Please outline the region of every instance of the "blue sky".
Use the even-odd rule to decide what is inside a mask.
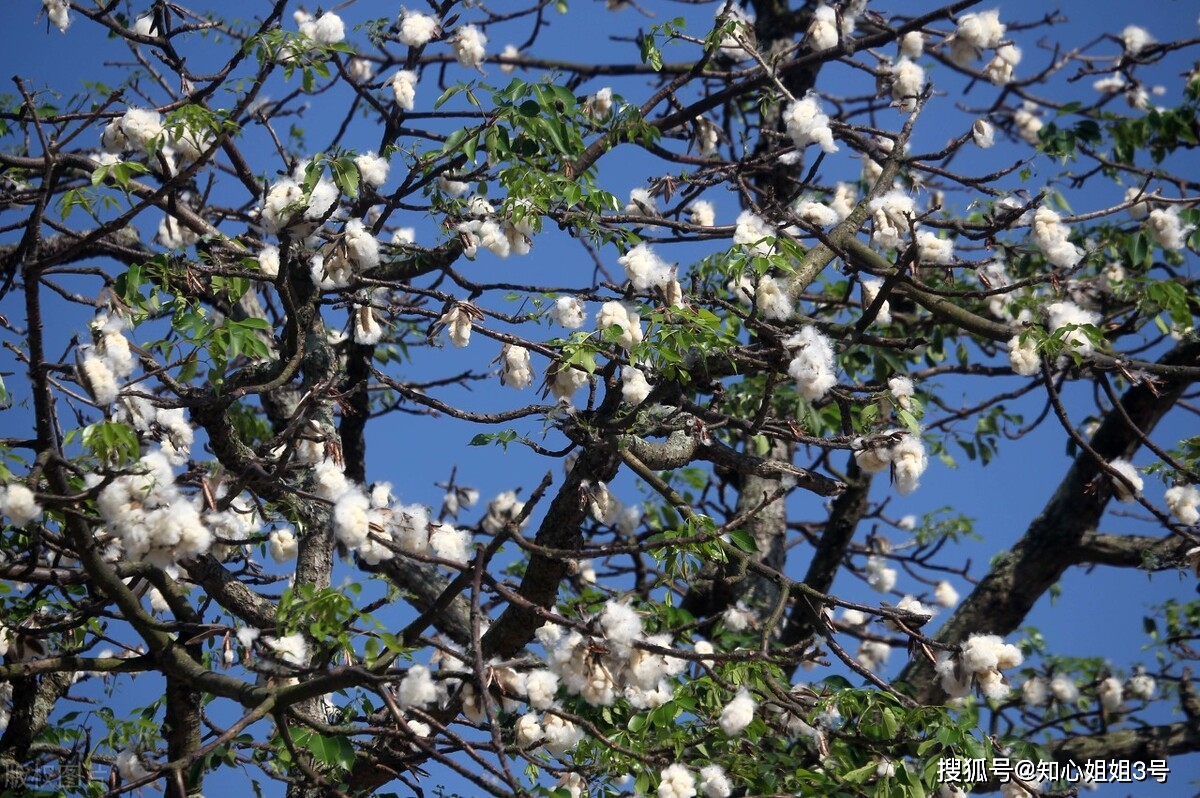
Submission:
[[[972,575],[981,575],[987,560],[1010,547],[1055,488],[1068,463],[1062,431],[1051,420],[1022,440],[1002,442],[1001,456],[984,470],[960,456],[957,470],[933,463],[921,490],[908,497],[892,496],[887,516],[922,515],[950,504],[974,516],[982,540],[962,547],[962,557],[973,560]],[[441,492],[433,486],[459,467],[459,482],[479,488],[484,498],[523,485],[527,492],[549,467],[559,474],[558,467],[516,445],[507,450],[463,448],[479,429],[450,419],[405,416],[372,429],[368,477],[392,482],[402,500],[438,506]],[[1194,581],[1167,572],[1153,577],[1101,568],[1089,575],[1074,569],[1063,578],[1061,598],[1055,603],[1044,597],[1028,621],[1043,632],[1052,651],[1069,655],[1109,657],[1118,668],[1152,660],[1152,653],[1140,651],[1142,618],[1149,606],[1173,597],[1182,601],[1194,596]],[[110,61],[129,57],[81,19],[63,36],[33,23],[39,3],[21,0],[21,9],[0,32],[7,69],[70,95],[85,78],[116,83],[121,66]],[[604,11],[602,3],[573,0],[570,13],[553,21],[533,52],[551,59],[635,58],[634,45],[610,41],[680,14],[690,16],[689,31],[700,34],[711,19],[711,6],[693,7],[683,3],[645,4],[659,15],[650,20],[631,8],[615,15]],[[1109,0],[1098,3],[1063,3],[1066,22],[1043,35],[1077,47],[1133,22],[1161,38],[1197,34],[1195,4],[1165,0],[1138,7]],[[532,256],[502,262],[484,253],[469,270],[479,279],[583,285],[591,282],[579,249],[556,233],[539,236]],[[658,171],[645,159],[616,153],[601,163],[604,186],[620,197]],[[488,382],[452,395],[478,410],[513,407],[530,399]],[[483,343],[465,351],[443,349],[425,368],[484,368],[492,356]],[[947,130],[938,117],[938,103],[931,103],[929,114],[918,126],[913,149],[936,149],[961,130]],[[1134,790],[1140,794],[1170,798],[1193,793],[1183,780],[1188,765],[1179,762],[1168,785]],[[302,120],[314,148],[328,138],[331,121],[322,117],[319,97]],[[1049,6],[1031,1],[999,4],[1005,21],[1041,19]],[[880,598],[844,573],[833,590],[846,598],[872,602]],[[384,5],[363,0],[340,11],[350,27],[379,12]],[[805,495],[792,500],[794,516],[813,519],[823,512],[820,498]],[[1102,531],[1146,533],[1145,524],[1109,513]],[[1075,210],[1088,210],[1112,199],[1115,188],[1095,195],[1067,194]],[[363,124],[343,143],[363,150],[377,145],[379,132]],[[251,15],[267,9],[268,2],[210,3],[217,11]],[[414,218],[420,244],[434,244],[437,233],[433,220]],[[871,6],[884,13],[899,7],[908,13],[935,7],[932,3],[878,3]],[[946,401],[971,401],[975,389],[947,382]],[[53,352],[84,326],[82,320],[56,328]],[[1022,70],[1049,58],[1017,33],[1026,55]],[[639,496],[628,477],[614,484],[618,497],[629,503]],[[988,159],[969,150],[958,167],[983,170]],[[1178,424],[1160,429],[1159,440],[1177,440],[1192,431]],[[1011,405],[1029,420],[1042,409],[1036,398]],[[721,222],[731,223],[736,211],[730,197],[719,198]],[[0,417],[6,430],[22,428],[20,407]],[[1034,163],[1032,185],[1058,169]],[[528,37],[528,24],[512,25],[510,42]],[[490,66],[485,81],[500,86],[509,79]],[[845,167],[831,160],[824,178],[831,183]],[[1047,93],[1067,90],[1068,75],[1059,75]],[[874,497],[881,500],[889,492],[883,480],[877,480]],[[1178,75],[1160,74],[1155,79],[1178,86]],[[13,371],[12,355],[3,353],[0,368]],[[594,80],[579,88],[582,95],[605,84]],[[604,262],[616,273],[616,251],[609,251]],[[506,41],[496,32],[489,50],[499,50]],[[879,120],[882,126],[898,126],[899,114]],[[1097,796],[1118,796],[1127,791],[1108,787]],[[435,92],[432,71],[420,91]],[[452,66],[449,81],[470,77]],[[1158,486],[1149,478],[1147,494],[1159,498]],[[138,700],[126,687],[117,700]],[[213,780],[212,792],[225,788],[224,778]],[[0,312],[10,312],[14,297],[8,297]],[[1141,452],[1133,462],[1142,466],[1150,460]],[[971,96],[940,101],[973,103]],[[964,595],[969,586],[960,580],[955,584]]]

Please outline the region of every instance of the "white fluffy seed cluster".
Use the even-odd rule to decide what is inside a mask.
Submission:
[[[829,117],[823,112],[817,99],[810,94],[801,99],[789,103],[784,112],[784,122],[788,134],[797,148],[801,150],[814,143],[825,153],[832,153],[839,150],[833,139]]]
[[[877,473],[890,468],[897,491],[903,495],[911,494],[919,485],[919,481],[928,466],[928,456],[923,442],[920,437],[906,430],[893,429],[879,436],[868,438],[856,438],[852,443],[856,463],[865,473]]]
[[[1063,330],[1061,337],[1067,349],[1072,350],[1085,357],[1093,353],[1095,348],[1091,340],[1079,326],[1088,325],[1094,326],[1100,322],[1100,315],[1096,312],[1082,308],[1069,300],[1049,304],[1045,309],[1047,316],[1047,324],[1052,333]],[[1067,327],[1075,327],[1067,332]]]
[[[1035,242],[1049,263],[1060,268],[1067,269],[1074,268],[1083,257],[1083,250],[1069,242],[1070,228],[1062,223],[1059,215],[1045,206],[1038,208],[1033,217],[1033,235]]]
[[[381,483],[368,492],[361,486],[347,479],[342,466],[327,458],[315,464],[313,471],[313,493],[332,504],[331,516],[334,534],[338,541],[368,564],[374,565],[406,552],[422,555],[432,555],[459,567],[471,558],[471,538],[468,532],[431,519],[426,509],[418,505],[407,505],[396,502],[387,483]]]
[[[0,486],[0,517],[6,517],[13,526],[22,527],[34,520],[42,514],[43,508],[36,500],[35,494],[24,484],[15,482],[4,486]]]
[[[905,236],[911,232],[911,221],[916,213],[915,200],[901,188],[893,188],[881,196],[869,201],[868,208],[872,215],[873,229],[872,242],[883,249],[900,248],[905,244]]]
[[[97,506],[105,524],[103,532],[112,536],[122,559],[147,562],[161,568],[172,568],[179,562],[207,553],[213,545],[213,533],[201,512],[199,501],[188,496],[177,486],[171,462],[161,449],[155,448],[141,458],[132,472],[115,477],[101,489],[97,497]],[[92,485],[100,485],[104,479],[98,474],[91,474],[88,481]]]
[[[473,25],[464,25],[457,30],[451,42],[458,63],[464,67],[478,69],[486,56],[487,37],[479,28]]]
[[[523,389],[532,384],[535,376],[529,351],[525,347],[514,344],[506,344],[502,349],[500,357],[501,365],[500,378],[501,384],[518,390]]]
[[[120,382],[133,374],[137,364],[128,341],[123,334],[124,322],[118,317],[101,313],[90,323],[93,344],[79,347],[77,354],[76,377],[98,406],[108,407],[117,400],[120,389]]]
[[[496,209],[482,197],[474,196],[468,202],[466,214],[468,218],[457,224],[456,229],[464,243],[464,255],[469,259],[474,260],[481,246],[501,258],[507,258],[510,254],[523,255],[530,253],[535,230],[532,221],[536,218],[533,213],[507,214],[497,213]]]
[[[1178,485],[1170,488],[1165,492],[1164,499],[1171,514],[1181,523],[1187,525],[1194,525],[1200,522],[1200,490],[1194,485]]]
[[[557,299],[549,312],[554,322],[567,329],[577,329],[583,326],[586,320],[586,310],[583,302],[576,297],[564,296]]]
[[[310,234],[332,213],[341,193],[331,179],[322,175],[310,191],[306,193],[304,185],[308,163],[304,162],[297,165],[292,174],[277,181],[268,189],[260,210],[260,218],[267,233],[278,234],[286,230],[302,237]]]
[[[1133,464],[1124,458],[1116,458],[1108,462],[1109,467],[1119,474],[1124,479],[1119,479],[1110,475],[1110,479],[1114,497],[1119,501],[1125,503],[1132,503],[1144,488],[1144,481]]]
[[[440,25],[437,19],[429,15],[410,11],[402,7],[399,19],[398,30],[398,38],[404,44],[411,47],[422,47],[440,33]]]
[[[989,700],[1001,701],[1009,695],[1010,687],[1001,671],[1015,668],[1023,662],[1023,655],[1015,645],[1005,643],[1001,637],[993,635],[972,634],[958,653],[940,652],[935,667],[941,687],[952,697],[963,697],[976,688]]]
[[[789,364],[788,374],[796,381],[797,389],[805,399],[813,402],[822,398],[836,385],[837,381],[834,371],[834,353],[829,341],[813,325],[806,325],[796,334],[782,342],[794,355]]]
[[[610,301],[603,304],[596,316],[597,329],[603,334],[614,328],[618,331],[615,342],[624,349],[629,349],[640,343],[643,339],[640,316],[637,310],[630,306],[616,301]]]
[[[546,652],[547,669],[569,695],[577,695],[593,706],[609,706],[622,697],[638,709],[655,708],[672,699],[673,689],[669,680],[683,672],[687,665],[685,660],[651,652],[639,647],[640,643],[669,648],[672,640],[666,635],[646,635],[638,612],[627,603],[610,600],[600,614],[593,634],[584,634],[576,630],[566,630],[553,623],[543,626],[536,635]]]
[[[675,266],[669,264],[656,254],[648,244],[642,243],[632,248],[623,256],[618,259],[635,291],[643,292],[656,288],[667,290],[669,285],[675,280]]]

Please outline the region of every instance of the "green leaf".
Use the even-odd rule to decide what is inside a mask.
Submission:
[[[751,533],[744,530],[734,530],[729,533],[730,542],[739,549],[744,552],[752,554],[757,553],[759,550]]]

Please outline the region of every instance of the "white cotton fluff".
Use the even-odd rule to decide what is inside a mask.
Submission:
[[[1023,702],[1028,706],[1033,707],[1039,707],[1043,706],[1047,703],[1049,696],[1049,688],[1045,679],[1040,676],[1036,676],[1029,679],[1024,682],[1021,689]]]
[[[921,31],[916,30],[905,33],[898,42],[899,51],[900,55],[906,58],[913,59],[919,58],[924,53],[925,39],[924,35]]]
[[[727,25],[732,23],[730,32],[723,33],[720,42],[720,52],[723,57],[735,62],[740,62],[751,56],[742,42],[746,42],[752,45],[755,39],[755,35],[753,30],[754,16],[746,11],[741,5],[722,2],[717,5],[715,15],[719,20],[723,15]]]
[[[1133,464],[1122,458],[1117,458],[1109,461],[1108,465],[1132,484],[1132,489],[1122,480],[1110,476],[1114,496],[1119,502],[1130,503],[1134,501],[1137,495],[1141,493],[1144,486],[1142,478]]]
[[[996,47],[1004,37],[1006,26],[1000,22],[998,8],[989,11],[967,14],[960,18],[955,34],[950,40],[952,61],[963,67],[979,57],[983,49]]]
[[[308,654],[308,644],[301,633],[295,633],[278,638],[269,636],[262,639],[280,661],[301,668],[307,664]]]
[[[740,734],[754,719],[757,703],[749,693],[743,688],[731,702],[724,707],[719,719],[719,724],[726,735],[731,737]]]
[[[49,20],[60,32],[65,34],[71,23],[69,0],[42,0],[43,6]]]
[[[1101,681],[1097,688],[1097,695],[1102,709],[1107,713],[1112,713],[1118,711],[1122,704],[1124,695],[1123,686],[1119,679],[1110,676]]]
[[[390,81],[395,102],[403,110],[413,110],[415,106],[415,89],[419,78],[416,72],[409,70],[398,70]]]
[[[1019,64],[1022,58],[1022,52],[1016,45],[1006,44],[997,48],[993,57],[984,68],[983,74],[992,84],[1000,86],[1006,85],[1013,80],[1015,67]]]
[[[335,501],[351,489],[352,485],[344,473],[344,467],[331,458],[325,458],[315,464],[313,470],[313,491],[321,498],[328,501]]]
[[[623,348],[629,349],[641,342],[643,338],[639,314],[619,302],[611,301],[603,304],[596,317],[598,329],[603,333],[614,326],[621,332],[615,342]]]
[[[457,30],[451,42],[457,60],[460,65],[469,68],[479,68],[485,57],[486,51],[487,37],[479,28],[473,25],[464,25]]]
[[[1165,493],[1164,498],[1170,513],[1181,523],[1187,525],[1194,525],[1200,522],[1200,490],[1194,485],[1178,485],[1168,489]]]
[[[741,212],[737,218],[733,240],[735,244],[740,245],[749,255],[765,257],[772,253],[777,232],[763,219],[752,211],[747,210]]]
[[[874,303],[883,285],[883,281],[875,278],[861,278],[860,282],[862,293],[862,302],[864,311]],[[873,322],[880,324],[888,324],[892,322],[889,301],[883,300],[877,312]]]
[[[648,189],[643,187],[636,187],[630,191],[629,200],[624,209],[625,213],[630,215],[659,216],[660,213],[654,198]]]
[[[857,650],[855,659],[862,665],[872,671],[886,664],[891,654],[891,646],[884,642],[867,640],[862,642]]]
[[[793,315],[793,307],[792,302],[783,285],[771,275],[765,275],[760,278],[755,294],[755,303],[760,313],[766,318],[779,321],[785,321]]]
[[[90,347],[79,347],[80,354],[76,367],[76,377],[100,407],[107,407],[114,402],[120,391],[120,386],[107,359],[100,356]]]
[[[711,227],[715,225],[715,208],[713,204],[706,200],[697,200],[689,206],[688,211],[691,223],[697,226],[704,227]]]
[[[267,192],[261,212],[261,218],[267,231],[271,233],[277,233],[288,226],[295,217],[304,198],[304,191],[297,182],[289,177],[285,177],[273,184]]]
[[[658,798],[694,798],[696,794],[694,775],[683,765],[677,763],[669,766],[660,772],[660,782],[657,792]]]
[[[287,562],[296,558],[298,550],[298,543],[293,532],[288,529],[275,529],[268,535],[268,550],[273,560],[277,563]]]
[[[422,47],[440,33],[440,26],[437,19],[429,15],[416,12],[411,12],[402,8],[399,23],[398,38],[404,44],[411,47]]]
[[[1013,119],[1019,137],[1028,144],[1036,146],[1040,143],[1039,133],[1044,126],[1044,122],[1033,112],[1037,105],[1027,102],[1014,112]]]
[[[641,638],[643,631],[641,616],[628,603],[609,600],[606,604],[598,620],[607,640],[619,649],[628,650],[633,642]]]
[[[116,378],[127,378],[136,370],[137,362],[131,350],[129,342],[123,334],[124,323],[120,317],[100,313],[90,324],[98,352],[107,362]]]
[[[508,59],[516,59],[520,57],[520,49],[515,45],[511,44],[507,44],[502,51],[502,57]],[[506,74],[510,74],[515,71],[516,65],[512,63],[500,63],[500,70]]]
[[[734,606],[726,609],[722,615],[722,620],[724,624],[730,631],[739,632],[753,627],[757,622],[757,617],[753,610],[746,607],[742,601],[738,601]]]
[[[451,342],[456,348],[464,348],[469,345],[472,328],[472,316],[459,305],[455,304],[452,308],[439,319],[439,324],[444,327]]]
[[[437,687],[431,676],[429,668],[423,665],[416,664],[410,667],[405,677],[401,680],[397,693],[397,701],[401,709],[416,708],[425,708],[437,701],[438,697]]]
[[[570,404],[575,393],[589,382],[590,376],[586,371],[565,365],[553,365],[548,373],[554,375],[549,387],[550,391],[558,402]]]
[[[376,188],[382,186],[387,180],[390,165],[387,159],[372,152],[368,152],[359,155],[354,159],[363,183]]]
[[[368,496],[355,486],[345,492],[335,501],[332,514],[334,533],[338,540],[351,550],[357,549],[367,540],[370,530],[370,502]]]
[[[1148,47],[1154,44],[1157,41],[1144,29],[1135,25],[1128,25],[1121,33],[1121,39],[1125,50],[1127,54],[1136,56]]]
[[[351,320],[352,340],[359,345],[373,346],[379,343],[383,336],[384,329],[375,312],[369,305],[356,305],[352,306],[350,314]]]
[[[708,798],[728,798],[732,793],[732,784],[721,765],[711,764],[701,768],[700,773],[699,790]]]
[[[184,225],[180,221],[170,214],[165,214],[159,225],[156,234],[155,241],[164,247],[170,250],[184,249],[196,242],[199,238],[198,234]]]
[[[798,149],[802,149],[815,142],[825,153],[832,153],[839,150],[833,140],[829,117],[822,112],[819,102],[813,96],[809,95],[799,100],[791,102],[785,109],[784,120],[787,132]]]
[[[123,780],[128,782],[137,781],[151,775],[145,767],[139,754],[124,748],[117,754],[115,762],[118,773]],[[55,2],[55,0],[43,0],[47,2]]]
[[[621,373],[622,381],[622,397],[625,402],[633,406],[639,406],[646,400],[652,389],[643,370],[633,366],[624,366]]]
[[[666,285],[674,276],[674,268],[655,253],[649,245],[642,243],[630,249],[625,255],[617,260],[623,268],[635,291],[646,291],[652,288]]]
[[[993,125],[985,119],[976,119],[972,125],[972,139],[975,145],[982,149],[986,149],[992,147],[995,142]]]
[[[558,690],[559,678],[553,671],[541,669],[533,671],[528,674],[525,681],[525,688],[529,704],[536,709],[545,709],[550,707],[554,702]]]
[[[892,376],[888,381],[888,385],[889,393],[895,398],[898,405],[902,408],[908,408],[911,404],[911,400],[915,394],[915,388],[911,379],[906,376],[900,375]]]
[[[535,713],[528,713],[518,718],[514,728],[516,744],[521,748],[530,748],[543,738],[544,734],[539,715]]]
[[[839,222],[844,216],[838,209],[815,200],[809,199],[797,200],[793,207],[793,212],[797,218],[819,227],[829,227]]]
[[[264,276],[273,279],[277,277],[279,273],[280,263],[280,253],[278,247],[272,245],[268,245],[263,247],[257,258],[260,270]]]
[[[583,302],[575,297],[565,296],[557,299],[550,310],[551,318],[558,324],[567,329],[577,329],[583,326],[585,319],[585,307]]]
[[[343,242],[347,255],[355,268],[359,272],[377,267],[380,262],[380,253],[378,241],[367,228],[362,219],[354,218],[347,221],[343,233]]]
[[[22,483],[11,483],[5,488],[0,486],[0,516],[6,516],[12,525],[19,527],[23,527],[41,515],[44,508],[36,501],[35,493]]]
[[[806,41],[815,52],[821,52],[837,47],[839,36],[835,9],[826,5],[820,5],[814,10],[812,22],[807,31]]]
[[[342,42],[345,38],[345,28],[344,23],[338,15],[332,12],[326,12],[317,19],[309,35],[319,45],[332,45]]]
[[[959,594],[949,581],[942,580],[936,585],[934,594],[935,602],[940,606],[947,608],[955,606],[958,602],[959,598]]]
[[[1061,216],[1043,205],[1035,212],[1033,220],[1033,234],[1035,242],[1051,264],[1066,269],[1074,268],[1083,257],[1083,250],[1070,243],[1069,239],[1070,229],[1061,222]]]
[[[836,213],[839,221],[843,220],[850,215],[857,201],[857,191],[853,186],[847,183],[840,182],[835,185],[834,196],[829,205],[830,209]]]
[[[717,126],[701,115],[694,120],[694,133],[693,140],[697,153],[701,157],[711,157],[717,153],[720,142],[720,133]]]
[[[429,534],[429,545],[436,557],[453,562],[466,563],[471,559],[471,535],[465,530],[459,529],[448,524],[440,524],[432,528]]]
[[[1145,701],[1150,700],[1154,696],[1157,687],[1156,680],[1150,675],[1143,673],[1137,673],[1129,680],[1129,693],[1131,697]]]
[[[892,97],[898,108],[902,111],[910,113],[917,109],[918,101],[925,84],[925,72],[923,68],[908,58],[900,58],[890,69],[890,77],[892,85]]]
[[[594,94],[589,96],[584,106],[585,112],[594,119],[599,120],[604,120],[611,114],[613,107],[613,93],[611,87],[605,87],[600,89]]]
[[[887,566],[884,560],[875,556],[869,556],[865,568],[867,584],[877,591],[883,593],[888,593],[894,588],[897,578],[897,571]]]
[[[1165,250],[1178,251],[1186,247],[1188,237],[1195,228],[1195,225],[1183,225],[1178,207],[1172,206],[1164,209],[1155,209],[1149,212],[1145,227],[1155,241]]]
[[[873,229],[872,242],[883,248],[900,248],[904,243],[904,236],[911,231],[911,219],[915,214],[915,200],[902,189],[893,188],[881,196],[870,201],[868,207],[872,215]]]
[[[1056,331],[1071,326],[1089,325],[1094,326],[1100,322],[1100,315],[1096,312],[1084,309],[1069,300],[1065,300],[1047,305],[1046,310],[1050,331]],[[1071,349],[1085,356],[1090,355],[1095,349],[1094,344],[1082,329],[1074,329],[1062,335],[1062,339],[1067,349]]]
[[[347,64],[347,70],[351,78],[355,83],[362,84],[368,83],[374,78],[375,72],[374,64],[366,58],[360,57],[352,57]]]
[[[530,355],[526,348],[515,344],[507,344],[503,347],[500,357],[502,365],[500,375],[501,384],[517,390],[523,389],[532,384],[535,375],[532,367]]]
[[[1036,344],[1032,336],[1027,336],[1022,341],[1022,336],[1018,334],[1013,336],[1008,343],[1010,366],[1017,375],[1024,376],[1032,376],[1039,371],[1041,364],[1040,358],[1036,349]]]
[[[927,468],[928,459],[925,447],[922,440],[917,436],[909,434],[904,436],[891,450],[892,473],[898,492],[903,495],[911,494],[919,485],[919,480]]]
[[[795,354],[789,364],[788,374],[796,381],[797,390],[809,401],[816,401],[824,397],[837,383],[834,367],[834,353],[829,341],[813,325],[806,325],[796,334],[784,340],[784,345]]]
[[[951,265],[955,259],[953,249],[955,240],[948,238],[941,238],[934,232],[921,230],[916,235],[916,241],[918,248],[918,256],[921,263],[936,265]]]
[[[157,111],[149,109],[131,108],[126,111],[120,122],[121,130],[128,142],[134,147],[144,152],[148,151],[153,141],[161,136],[163,132],[161,116]]]
[[[1056,675],[1051,681],[1049,686],[1050,692],[1057,701],[1064,704],[1074,703],[1079,697],[1079,689],[1070,677],[1063,675]]]
[[[584,733],[582,729],[572,722],[557,715],[547,714],[543,720],[543,732],[545,736],[545,748],[552,753],[561,754],[573,749],[583,737]]]

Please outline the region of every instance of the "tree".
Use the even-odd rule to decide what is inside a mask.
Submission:
[[[695,3],[436,3],[377,20],[369,3],[310,13],[282,0],[248,22],[156,1],[148,8],[43,0],[45,35],[80,47],[67,95],[56,93],[63,64],[23,64],[1,111],[6,412],[0,477],[4,553],[1,772],[47,774],[61,793],[116,796],[150,783],[177,797],[232,784],[290,796],[408,793],[457,782],[491,795],[961,795],[960,788],[1028,795],[1044,772],[1000,784],[1002,762],[1125,760],[1141,781],[1200,748],[1200,709],[1191,672],[1200,606],[1183,588],[1197,559],[1200,438],[1187,437],[1200,361],[1195,325],[1200,184],[1193,179],[1200,91],[1195,37],[1159,41],[1137,25],[1081,44],[1057,12],[1021,20],[964,0],[913,15],[906,4]],[[1056,655],[1028,617],[1066,573],[1135,568],[1182,588],[1146,617],[1149,651],[1124,663]],[[917,518],[893,513],[895,497],[938,491],[933,469],[1001,462],[1028,435],[1071,457],[1046,506],[1012,502],[1025,527],[991,563],[966,562],[975,513],[969,501]],[[1061,770],[1060,788],[1098,774]],[[506,489],[480,505],[479,484]],[[610,26],[625,35],[593,47]]]

